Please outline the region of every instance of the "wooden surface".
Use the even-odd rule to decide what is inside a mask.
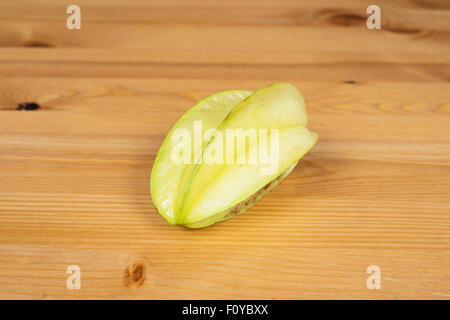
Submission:
[[[76,1],[82,11],[82,30],[66,30],[66,9],[73,1],[40,0],[12,1],[0,0],[0,298],[89,298],[216,299],[407,298],[450,299],[450,3],[446,1],[406,0],[374,2],[381,6],[382,30],[366,29],[366,7],[374,1],[319,1],[233,0],[217,2],[164,0]],[[201,231],[169,226],[154,210],[149,191],[149,179],[153,160],[168,129],[197,100],[216,91],[228,89],[256,89],[278,80],[293,81],[307,100],[310,128],[320,135],[318,143],[286,180],[244,215]],[[66,289],[66,267],[74,264],[81,267],[81,290]],[[368,265],[381,267],[381,290],[369,290],[366,286]],[[18,103],[37,102],[42,107],[34,111],[17,111]]]

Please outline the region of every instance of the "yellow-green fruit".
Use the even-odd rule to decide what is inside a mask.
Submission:
[[[220,92],[202,100],[178,120],[165,139],[159,151],[152,170],[151,185],[152,199],[159,213],[171,224],[179,224],[194,228],[205,227],[238,215],[252,206],[291,172],[300,158],[311,149],[317,139],[317,134],[310,132],[306,127],[307,119],[304,101],[298,90],[291,83],[275,83],[253,93],[241,90]],[[180,143],[173,139],[173,134],[181,129],[194,136],[196,122],[201,121],[203,131],[211,129],[214,134],[207,136],[200,150],[191,138],[189,150],[199,150],[202,156],[190,156],[190,163],[174,163],[173,155]],[[233,136],[228,133],[243,133],[243,147],[239,149],[239,139],[234,146]],[[263,157],[261,151],[265,141],[269,152],[264,153],[274,157]],[[229,136],[232,140],[232,148],[228,149]],[[218,156],[223,150],[223,156]]]

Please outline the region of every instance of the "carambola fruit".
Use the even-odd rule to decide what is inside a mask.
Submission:
[[[175,124],[169,132],[160,148],[152,169],[151,180],[151,189],[152,199],[159,213],[170,224],[198,228],[205,227],[233,217],[250,208],[290,173],[301,157],[309,151],[317,140],[318,136],[306,128],[307,118],[304,99],[295,86],[289,83],[279,82],[268,86],[253,93],[245,90],[235,90],[216,93],[202,100],[184,114]],[[203,130],[199,136],[199,129]]]

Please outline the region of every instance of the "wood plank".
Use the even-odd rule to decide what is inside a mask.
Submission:
[[[361,0],[359,5],[351,5],[351,1],[340,1],[336,3],[294,1],[295,8],[281,5],[275,2],[271,7],[259,6],[257,1],[251,4],[235,3],[231,6],[221,6],[217,3],[212,6],[204,6],[203,3],[191,6],[192,2],[182,4],[177,6],[161,5],[156,6],[146,2],[139,6],[117,6],[109,2],[105,5],[96,1],[95,4],[91,2],[81,5],[83,16],[83,22],[90,24],[94,22],[109,22],[133,24],[164,25],[176,24],[207,25],[249,25],[266,26],[270,25],[291,26],[337,26],[346,27],[365,26],[367,16],[366,9],[369,3]],[[377,2],[383,9],[382,19],[384,30],[401,33],[418,33],[424,30],[435,30],[448,31],[450,27],[448,23],[450,11],[446,10],[431,10],[427,8],[414,6],[412,1],[406,4],[402,4],[397,1]],[[66,14],[64,5],[37,6],[34,2],[33,6],[23,7],[0,5],[0,15],[1,21],[13,24],[24,20],[28,22],[40,22],[45,21],[60,22]]]
[[[319,63],[296,63],[284,65],[264,63],[258,64],[239,63],[233,64],[193,62],[195,63],[175,63],[147,62],[139,63],[103,62],[99,63],[91,62],[58,62],[8,61],[0,66],[0,75],[10,77],[53,77],[64,78],[68,76],[84,78],[100,77],[105,78],[157,78],[194,80],[221,79],[231,82],[233,80],[241,81],[245,79],[254,80],[277,81],[291,80],[298,81],[305,79],[322,82],[327,80],[353,83],[374,81],[393,82],[448,82],[450,78],[450,63],[407,63],[403,64],[368,62],[367,63],[344,61],[343,62]]]
[[[352,52],[378,52],[381,44],[387,52],[448,53],[448,33],[430,30],[416,33],[401,33],[385,31],[375,31],[369,30],[363,25],[354,28],[350,33],[348,29],[336,26],[246,26],[227,26],[213,25],[206,28],[201,25],[151,25],[143,23],[132,24],[111,22],[92,22],[76,32],[67,29],[59,22],[34,22],[18,21],[12,24],[0,21],[2,40],[1,46],[75,47],[93,48],[128,49],[142,49],[195,50],[199,51],[218,50],[237,50],[241,49],[258,51],[263,50],[283,51],[342,52],[348,51],[348,46],[352,47]]]

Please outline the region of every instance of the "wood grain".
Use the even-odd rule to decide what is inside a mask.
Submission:
[[[369,30],[365,26],[367,0],[319,1],[232,0],[223,2],[130,0],[122,2],[80,0],[83,29],[70,31],[65,28],[65,4],[55,0],[0,2],[0,233],[0,298],[27,299],[77,298],[228,299],[374,299],[401,298],[450,299],[450,7],[447,1],[416,0],[378,1],[382,11],[382,30]],[[318,143],[288,178],[248,212],[229,221],[199,231],[165,224],[152,205],[149,189],[151,167],[162,140],[174,122],[199,99],[214,92],[229,89],[257,89],[278,80],[292,81],[302,92],[308,105],[309,127],[320,134]],[[82,274],[82,290],[66,289],[66,267],[79,264]],[[381,290],[369,290],[366,286],[368,265],[381,266]],[[41,108],[34,111],[17,111],[19,103],[38,102]]]

